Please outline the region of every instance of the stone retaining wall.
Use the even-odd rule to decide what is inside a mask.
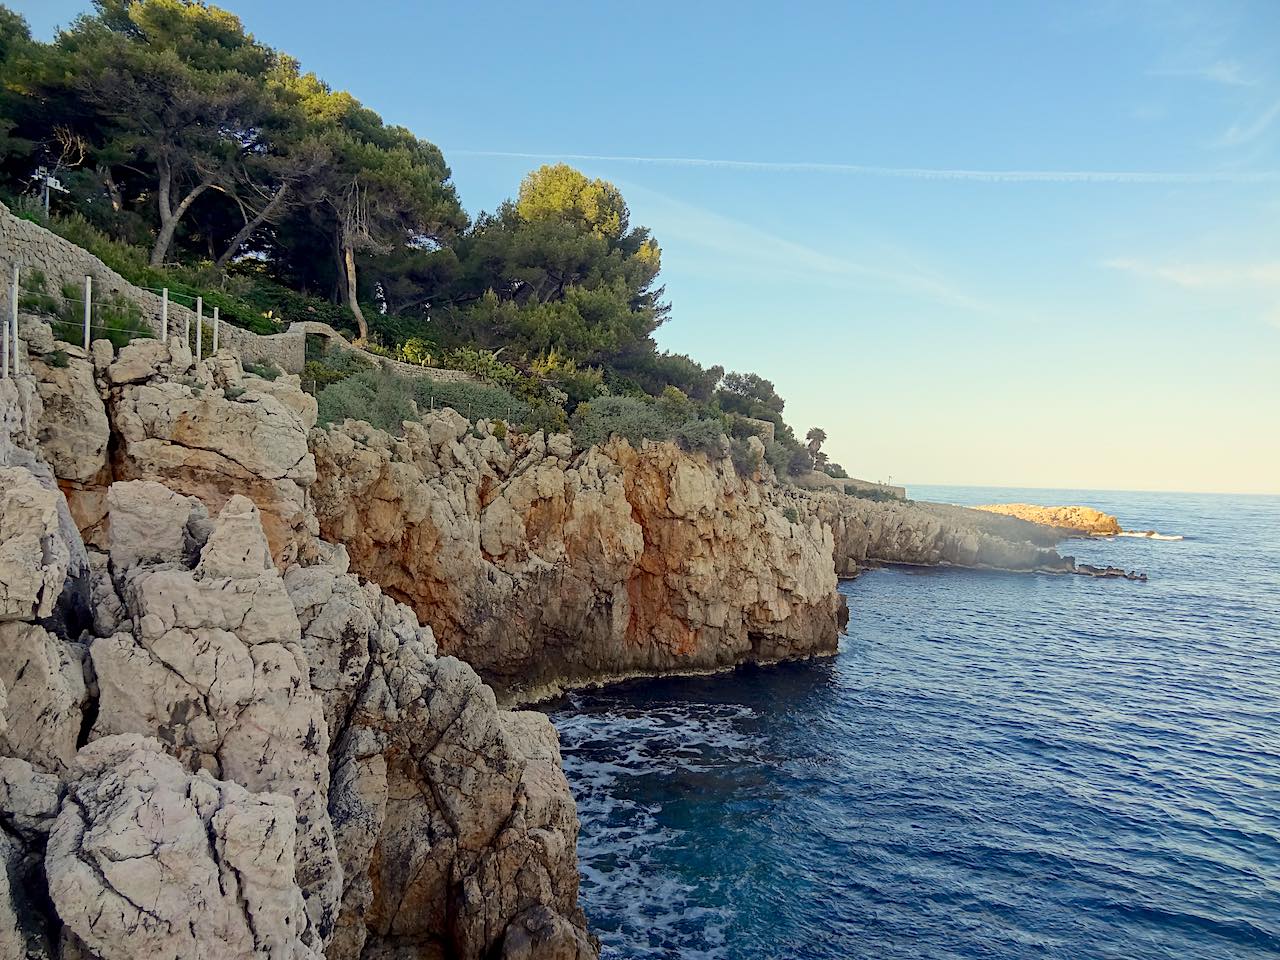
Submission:
[[[162,296],[132,284],[91,253],[35,223],[16,217],[0,202],[0,265],[3,269],[3,300],[7,311],[13,263],[17,262],[24,277],[37,269],[45,276],[45,292],[61,302],[64,284],[83,290],[85,276],[93,277],[94,300],[119,295],[140,306],[145,323],[157,337],[161,332]],[[243,363],[273,363],[287,373],[300,374],[305,369],[307,336],[317,336],[348,349],[359,350],[329,325],[312,320],[291,323],[285,332],[267,336],[223,322],[219,330],[219,346],[237,354]],[[482,381],[480,377],[461,371],[418,366],[359,351],[382,367],[400,375],[449,383]],[[170,336],[183,329],[183,323],[189,323],[189,345],[194,348],[196,311],[170,298],[169,309]],[[205,346],[210,347],[211,315],[205,314]]]
[[[45,276],[45,291],[59,301],[64,284],[83,290],[85,276],[92,276],[94,299],[119,295],[138,305],[144,321],[158,337],[160,332],[162,309],[160,295],[132,284],[91,253],[37,224],[14,216],[4,204],[0,202],[0,259],[4,272],[3,297],[6,311],[11,308],[8,303],[13,263],[17,263],[22,274],[38,269]],[[271,362],[290,373],[300,373],[305,363],[305,336],[291,329],[276,335],[262,335],[222,322],[219,333],[220,344],[237,353],[243,362]],[[184,321],[189,321],[193,339],[196,322],[194,310],[171,300],[169,306],[170,332],[181,331]]]

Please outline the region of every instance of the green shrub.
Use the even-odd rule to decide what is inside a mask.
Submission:
[[[252,374],[259,377],[264,380],[273,381],[279,377],[283,371],[276,365],[269,361],[264,363],[252,362],[245,362],[241,365],[245,372]]]
[[[412,394],[422,413],[450,406],[469,420],[487,419],[504,421],[525,429],[532,427],[533,405],[500,387],[488,384],[442,382],[423,377],[410,379]]]
[[[749,477],[754,475],[761,465],[762,456],[758,451],[754,450],[748,440],[741,438],[733,438],[729,444],[730,456],[736,471],[740,476]]]
[[[301,378],[305,389],[310,383],[316,393],[329,385],[340,381],[350,376],[373,369],[376,364],[362,353],[338,345],[318,336],[308,336],[306,344],[306,360]]]
[[[853,484],[846,484],[843,491],[848,495],[877,502],[889,502],[898,501],[901,499],[890,492],[872,488],[860,488]]]
[[[436,347],[422,337],[414,336],[407,339],[400,348],[400,358],[405,362],[422,366],[434,366],[433,352]]]
[[[789,506],[783,509],[782,513],[785,519],[794,524],[799,522],[799,516],[794,506]]]
[[[59,314],[61,305],[57,299],[46,291],[47,279],[43,271],[35,269],[20,272],[19,305],[20,309],[29,312],[55,316]]]
[[[579,406],[571,422],[575,439],[583,447],[600,444],[615,435],[626,439],[635,446],[645,439],[677,441],[684,449],[716,455],[722,452],[723,428],[719,420],[699,416],[698,408],[677,391],[655,401],[635,397],[607,396]]]
[[[238,399],[246,393],[246,388],[239,386],[230,386],[225,389],[224,393],[224,397],[229,400],[234,400]]]
[[[393,433],[401,432],[403,421],[417,419],[414,404],[404,380],[392,374],[381,371],[368,371],[344,379],[328,386],[317,395],[318,421],[321,425],[341,422],[347,419],[362,420],[377,428]]]
[[[91,320],[91,340],[107,339],[117,350],[133,340],[155,337],[149,325],[144,321],[141,308],[134,302],[118,294],[114,294],[109,298],[95,299],[94,310]],[[51,327],[57,339],[78,344],[83,340],[83,304],[67,300],[57,312],[55,319],[51,320]]]
[[[69,356],[63,349],[57,349],[45,356],[45,362],[50,366],[58,368],[67,368],[69,365]]]

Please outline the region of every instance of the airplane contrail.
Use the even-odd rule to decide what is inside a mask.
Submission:
[[[1280,171],[1161,172],[1155,171],[1007,170],[995,170],[880,166],[843,163],[796,161],[757,161],[707,158],[577,154],[556,154],[502,151],[456,149],[448,152],[453,155],[550,161],[565,160],[596,162],[612,162],[649,165],[792,172],[813,172],[907,179],[1003,183],[1036,182],[1077,183],[1201,184],[1220,183],[1280,183]]]

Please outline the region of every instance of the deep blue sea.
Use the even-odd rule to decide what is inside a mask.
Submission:
[[[953,502],[1085,503],[1118,515],[1125,527],[1185,535],[1184,541],[1070,541],[1061,548],[1091,562],[1146,570],[1149,583],[947,570],[882,568],[843,585],[853,616],[837,657],[704,678],[637,682],[574,695],[553,708],[581,818],[582,898],[611,958],[920,958],[1207,959],[1280,957],[1280,498],[964,488],[911,487],[913,497]]]

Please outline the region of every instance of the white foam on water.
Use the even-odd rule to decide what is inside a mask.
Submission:
[[[579,858],[584,906],[611,918],[610,929],[594,928],[604,943],[604,957],[624,948],[629,957],[668,958],[675,949],[681,957],[723,960],[727,957],[728,932],[736,915],[732,907],[715,905],[723,881],[695,884],[672,874],[652,854],[655,849],[684,841],[681,831],[660,825],[662,805],[624,798],[616,788],[618,780],[714,771],[724,759],[751,753],[756,743],[737,729],[737,724],[756,715],[748,706],[703,704],[691,709],[689,705],[659,705],[644,711],[563,714],[557,717],[565,768],[576,798],[580,820]],[[627,744],[619,757],[617,745]]]

